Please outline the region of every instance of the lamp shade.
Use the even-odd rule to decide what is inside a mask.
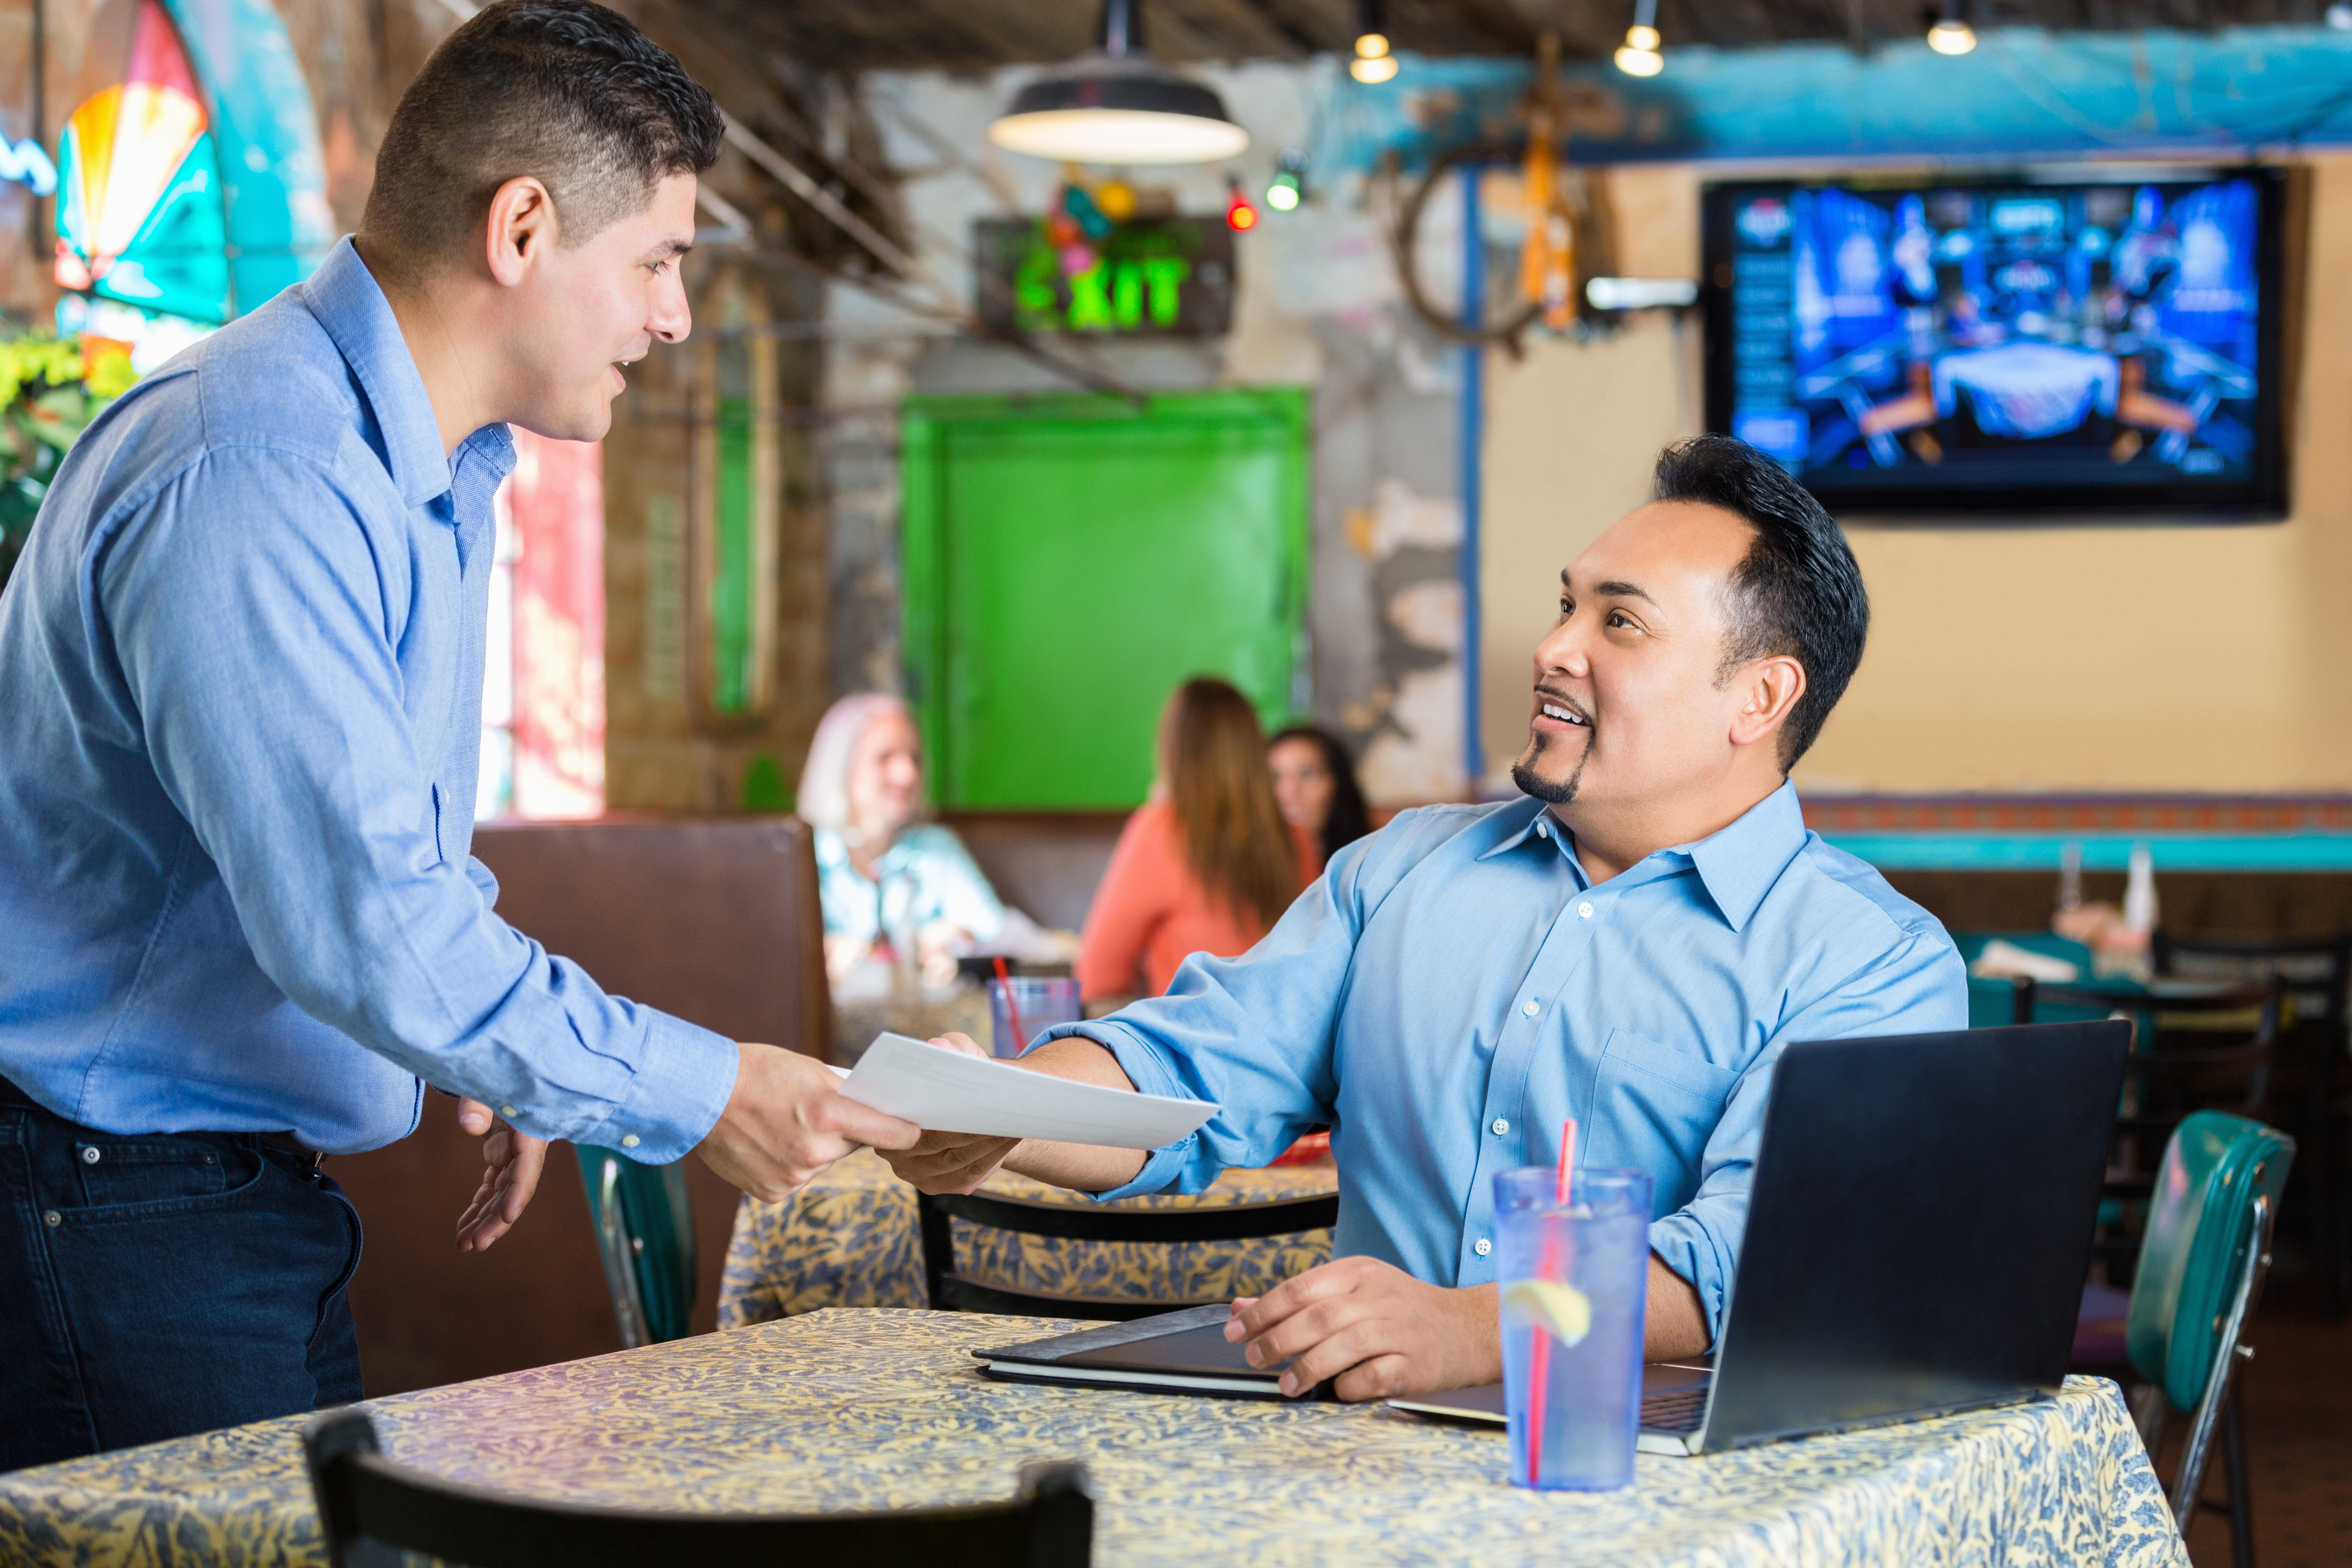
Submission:
[[[1105,164],[1170,164],[1208,163],[1233,157],[1248,147],[1248,133],[1231,121],[1214,90],[1172,71],[1148,54],[1089,51],[1061,66],[1050,68],[1019,90],[1008,110],[989,127],[990,141],[1009,151],[1064,162]]]

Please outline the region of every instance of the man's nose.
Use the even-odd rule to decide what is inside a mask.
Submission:
[[[691,327],[690,310],[677,268],[673,267],[656,284],[653,312],[646,323],[651,333],[664,342],[676,343],[683,341],[688,336]]]
[[[1582,629],[1576,617],[1571,616],[1559,623],[1538,645],[1534,655],[1534,665],[1538,679],[1550,671],[1559,671],[1579,679],[1589,673],[1589,663]]]

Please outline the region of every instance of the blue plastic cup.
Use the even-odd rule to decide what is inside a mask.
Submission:
[[[992,1020],[992,1054],[999,1058],[1018,1057],[1037,1036],[1053,1026],[1081,1021],[1082,1008],[1077,982],[1074,978],[1014,976],[1008,979],[988,979]]]
[[[1556,1167],[1535,1167],[1499,1173],[1495,1177],[1497,1279],[1512,1482],[1542,1489],[1608,1490],[1630,1485],[1640,1416],[1652,1196],[1652,1179],[1641,1171],[1579,1171],[1567,1208],[1558,1203]]]

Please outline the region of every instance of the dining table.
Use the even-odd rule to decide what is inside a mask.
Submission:
[[[739,1206],[719,1287],[719,1323],[731,1328],[830,1307],[928,1307],[915,1189],[897,1178],[878,1155],[863,1149],[836,1163],[791,1196],[772,1204],[745,1195]],[[1331,1241],[1328,1228],[1236,1241],[1124,1243],[1023,1236],[957,1218],[952,1223],[958,1270],[969,1278],[1016,1289],[1097,1299],[1184,1303],[1255,1295],[1330,1259]],[[1339,1189],[1336,1168],[1327,1154],[1316,1160],[1258,1170],[1230,1170],[1198,1194],[1164,1193],[1117,1200],[1112,1205],[1000,1170],[981,1191],[1045,1204],[1142,1210],[1190,1209],[1279,1202],[1332,1194]]]
[[[630,1509],[765,1512],[894,1510],[973,1503],[1010,1496],[1024,1462],[1076,1459],[1087,1468],[1095,1505],[1092,1562],[1108,1568],[1186,1564],[1569,1564],[1655,1565],[2089,1563],[2112,1568],[2186,1568],[2181,1540],[2116,1384],[2072,1377],[2053,1398],[1694,1458],[1636,1457],[1633,1484],[1613,1492],[1536,1491],[1511,1486],[1503,1434],[1425,1421],[1373,1405],[1248,1400],[996,1383],[980,1374],[972,1352],[1068,1328],[1058,1321],[889,1310],[828,1309],[771,1322],[365,1403],[389,1461],[429,1475],[531,1499]],[[37,1568],[202,1568],[257,1563],[310,1568],[327,1561],[299,1444],[300,1416],[285,1417],[0,1476],[0,1561]]]

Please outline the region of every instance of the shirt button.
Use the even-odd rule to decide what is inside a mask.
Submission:
[[[1475,1241],[1473,1250],[1478,1256],[1483,1258],[1490,1254],[1492,1247],[1492,1243],[1488,1238],[1481,1237]]]
[[[1589,901],[1580,902],[1578,909],[1579,918],[1587,919],[1591,918],[1594,912],[1592,904]]]
[[[1549,832],[1548,820],[1538,820],[1536,827],[1536,831],[1538,837],[1549,838]]]
[[[1497,1136],[1505,1135],[1508,1132],[1509,1125],[1507,1119],[1497,1117],[1491,1124],[1491,1131]]]
[[[625,1148],[636,1148],[639,1144],[640,1141],[637,1135],[628,1134],[622,1137],[621,1145]]]
[[[1535,1017],[1540,1010],[1539,1003],[1535,999],[1531,998],[1523,1003],[1522,1013],[1528,1017]]]
[[[85,1146],[81,1152],[80,1157],[85,1163],[93,1164],[100,1163],[101,1156],[101,1151],[96,1146]]]

